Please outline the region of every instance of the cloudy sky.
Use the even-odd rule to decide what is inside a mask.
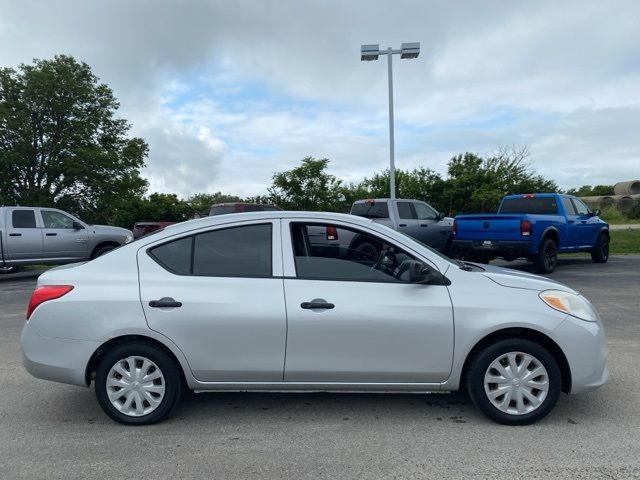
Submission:
[[[398,47],[401,42],[421,41],[422,51],[418,60],[394,60],[396,123],[396,165],[402,169],[422,165],[445,174],[448,158],[463,151],[488,153],[503,145],[529,146],[531,166],[564,187],[613,182],[640,177],[640,1],[455,1],[263,1],[68,1],[44,2],[0,0],[0,66],[11,66],[65,52],[90,64],[100,79],[110,85],[121,102],[120,114],[133,124],[132,134],[146,138],[151,150],[144,173],[154,190],[185,195],[214,190],[243,195],[264,193],[274,171],[292,168],[305,156],[330,158],[331,172],[346,180],[356,180],[388,166],[388,134],[386,61],[360,62],[359,49],[362,42]]]

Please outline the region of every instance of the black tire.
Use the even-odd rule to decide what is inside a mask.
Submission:
[[[527,425],[538,421],[545,417],[554,407],[560,395],[562,382],[560,369],[554,357],[543,347],[537,343],[525,339],[515,338],[498,341],[479,352],[470,362],[466,374],[466,387],[473,402],[483,413],[496,422],[507,425]],[[491,402],[485,389],[484,379],[491,363],[510,352],[516,352],[530,355],[546,369],[548,380],[548,390],[541,404],[532,411],[523,414],[509,413],[502,411]],[[517,401],[510,400],[510,406]],[[511,408],[518,408],[514,404]]]
[[[533,261],[536,272],[544,274],[552,273],[556,269],[558,258],[558,252],[556,243],[552,239],[546,238],[541,242],[539,250]]]
[[[14,266],[9,266],[5,267],[0,267],[0,274],[2,274],[15,273],[18,269],[18,267]]]
[[[105,245],[98,248],[94,251],[92,257],[90,258],[94,259],[99,257],[110,251],[115,249],[117,247],[113,245]]]
[[[115,347],[102,358],[96,370],[95,389],[98,402],[105,413],[114,420],[120,423],[128,425],[146,425],[156,423],[164,419],[173,409],[181,398],[183,383],[179,368],[174,359],[161,348],[145,342],[133,342]],[[110,370],[120,361],[132,356],[137,357],[143,357],[154,363],[160,371],[163,377],[164,394],[158,406],[149,413],[139,416],[127,415],[114,406],[109,398],[107,388],[107,382]],[[125,401],[116,400],[121,403]]]
[[[591,257],[594,263],[607,263],[609,256],[609,247],[610,239],[608,235],[604,234],[600,234],[591,253]]]

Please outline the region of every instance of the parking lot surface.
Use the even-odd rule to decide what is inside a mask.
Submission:
[[[508,478],[640,478],[640,256],[613,256],[607,264],[593,264],[589,257],[563,257],[553,277],[585,294],[597,306],[605,325],[609,350],[610,381],[598,391],[576,396],[562,395],[554,411],[540,423],[525,427],[497,426],[479,413],[464,394],[290,394],[234,393],[190,395],[165,423],[145,427],[124,427],[109,420],[98,407],[93,390],[34,379],[22,368],[19,341],[27,300],[34,286],[37,272],[0,276],[0,478],[302,478],[438,478],[463,477],[495,479]],[[525,262],[508,264],[516,269],[531,270]]]

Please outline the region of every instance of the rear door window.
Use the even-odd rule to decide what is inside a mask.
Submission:
[[[36,228],[35,210],[13,210],[12,215],[12,224],[13,228]]]
[[[562,203],[567,215],[576,215],[576,212],[573,204],[570,198],[568,197],[562,197]]]
[[[149,252],[154,259],[162,266],[173,273],[184,275],[189,275],[191,271],[192,248],[193,236],[189,236],[172,241],[153,248]]]
[[[400,219],[416,219],[415,213],[410,202],[397,202],[398,213]]]
[[[272,275],[272,227],[270,223],[228,228],[195,235],[193,262],[193,275],[219,276],[267,277]]]
[[[180,275],[219,276],[257,277],[268,277],[272,275],[272,225],[269,223],[220,229],[181,238],[152,248],[149,252],[153,259],[166,269]]]

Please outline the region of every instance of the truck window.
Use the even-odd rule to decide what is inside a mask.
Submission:
[[[386,201],[384,202],[376,201],[378,202],[369,202],[353,203],[351,210],[351,214],[368,218],[388,218],[389,216],[388,206]]]
[[[433,220],[437,217],[437,212],[432,208],[425,204],[414,202],[414,207],[416,211],[417,217],[420,220]]]
[[[59,212],[48,210],[42,210],[41,213],[44,225],[44,228],[59,229],[73,229],[73,219],[66,215]]]
[[[577,215],[587,215],[589,214],[589,210],[587,206],[581,201],[577,199],[573,198],[572,201],[575,207],[575,209],[577,213]]]
[[[12,224],[13,228],[36,228],[35,212],[32,210],[14,210],[12,213]]]
[[[562,197],[562,203],[566,211],[567,216],[568,215],[574,215],[576,214],[575,209],[571,200],[569,197]]]
[[[558,214],[558,208],[555,197],[516,197],[505,199],[502,204],[499,213],[535,214],[553,215]]]
[[[411,203],[409,202],[397,202],[398,213],[400,219],[416,219],[416,217],[412,208],[411,207]]]

